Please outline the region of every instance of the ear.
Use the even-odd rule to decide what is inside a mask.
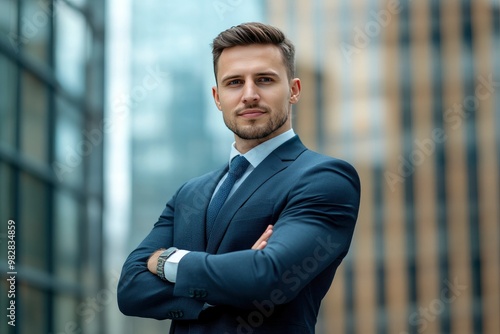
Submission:
[[[214,100],[215,103],[217,107],[221,112],[222,110],[219,97],[217,86],[213,86],[212,89],[212,93]]]
[[[295,78],[291,80],[290,85],[290,89],[291,93],[290,98],[290,102],[291,104],[295,104],[299,101],[300,97],[301,87],[301,83],[300,79],[296,78]]]

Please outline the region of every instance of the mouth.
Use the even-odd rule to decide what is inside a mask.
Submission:
[[[246,118],[256,118],[261,116],[265,114],[266,112],[266,111],[259,109],[246,109],[241,112],[237,115]]]

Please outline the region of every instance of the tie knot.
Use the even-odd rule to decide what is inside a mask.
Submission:
[[[236,178],[240,178],[243,175],[247,168],[249,164],[248,160],[244,157],[240,155],[237,155],[231,162],[229,168],[229,173],[233,174]]]

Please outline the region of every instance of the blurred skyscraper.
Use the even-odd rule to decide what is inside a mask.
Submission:
[[[104,309],[114,298],[115,293],[104,288],[102,258],[103,168],[102,169],[104,101],[104,1],[24,1],[2,0],[0,5],[0,278],[1,333],[104,333]]]

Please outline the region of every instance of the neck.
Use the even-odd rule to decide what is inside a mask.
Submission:
[[[249,140],[242,139],[236,136],[235,137],[235,146],[238,151],[242,154],[246,153],[255,147],[272,138],[265,138],[261,139]]]
[[[257,146],[265,142],[282,134],[291,129],[291,127],[287,128],[283,129],[285,130],[274,132],[266,137],[262,138],[254,139],[244,139],[235,135],[235,147],[241,154],[245,154],[246,153]]]

